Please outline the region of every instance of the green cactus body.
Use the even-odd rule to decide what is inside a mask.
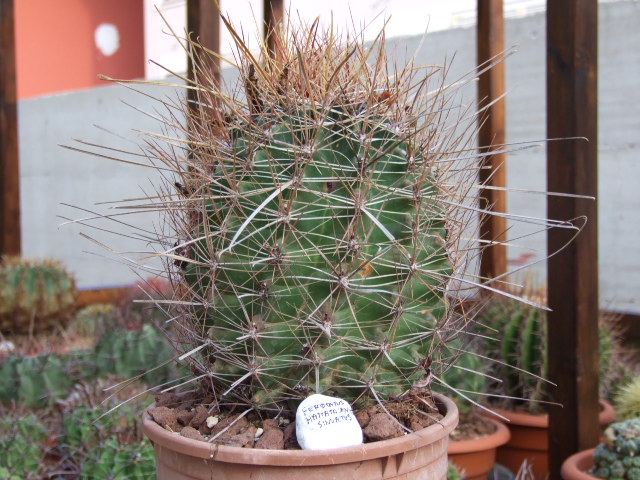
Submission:
[[[14,480],[42,478],[42,458],[44,454],[43,444],[46,437],[46,430],[44,424],[33,415],[20,418],[14,418],[10,416],[6,416],[0,419],[0,464],[0,478]]]
[[[43,260],[39,261],[7,258],[0,265],[0,332],[27,333],[32,328],[36,331],[45,330],[67,322],[74,308],[77,294],[73,277],[66,271],[60,263],[52,260]]]
[[[591,473],[600,478],[615,478],[625,480],[640,480],[640,417],[625,421],[612,424],[604,432],[605,442],[598,445],[593,454],[594,466]]]
[[[448,248],[452,239],[449,195],[442,181],[447,155],[428,145],[439,135],[437,123],[417,126],[418,118],[410,113],[413,99],[403,83],[356,86],[351,71],[364,67],[335,44],[323,51],[310,53],[321,64],[312,72],[302,67],[295,73],[284,58],[262,71],[259,81],[248,58],[243,68],[248,109],[239,102],[212,128],[200,133],[195,126],[191,133],[193,168],[185,170],[179,192],[185,203],[184,215],[175,228],[184,235],[181,294],[194,308],[187,314],[189,335],[185,334],[185,349],[194,347],[193,340],[205,345],[192,359],[195,367],[213,377],[220,392],[253,405],[272,407],[311,391],[332,393],[347,399],[401,394],[425,374],[425,366],[445,342],[457,333],[444,327],[452,316],[445,293],[454,271]],[[205,102],[196,114],[195,123],[210,113]],[[423,133],[431,127],[433,138],[429,141]]]
[[[619,419],[628,420],[640,417],[640,376],[636,376],[635,378],[629,381],[629,383],[622,387],[615,399],[616,408]]]
[[[488,359],[489,375],[500,380],[500,382],[490,382],[489,391],[496,394],[528,400],[543,400],[547,393],[546,373],[547,368],[546,351],[546,317],[542,310],[527,304],[507,298],[496,298],[487,304],[478,318],[479,331],[484,337],[479,339],[478,349]],[[527,406],[533,413],[539,409],[541,405],[530,401]],[[495,338],[499,333],[500,339]],[[498,362],[490,361],[495,358]]]
[[[130,444],[120,444],[116,439],[107,439],[99,448],[89,452],[88,458],[81,465],[80,480],[118,480],[155,478],[156,469],[154,449],[152,445],[147,441]]]
[[[160,366],[173,357],[173,350],[161,333],[151,325],[145,324],[142,328],[133,330],[119,329],[110,331],[101,337],[95,348],[95,367],[98,376],[115,375],[121,378],[127,378],[144,374],[142,380],[155,384],[165,382],[171,374],[169,365]]]

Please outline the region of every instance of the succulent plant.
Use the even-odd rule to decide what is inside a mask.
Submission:
[[[153,384],[162,384],[175,376],[175,370],[169,362],[175,353],[163,335],[151,325],[145,324],[142,328],[135,330],[116,329],[105,333],[100,339],[94,349],[75,350],[62,354],[47,354],[32,356],[12,355],[0,360],[0,402],[10,402],[15,401],[25,406],[41,407],[66,396],[73,385],[79,381],[114,375],[124,380],[141,374],[141,379]]]
[[[7,402],[16,401],[25,406],[32,407],[41,407],[64,396],[73,383],[73,379],[68,373],[64,357],[53,355],[40,355],[36,356],[11,356],[3,360],[0,366],[0,402]]]
[[[88,457],[82,462],[79,479],[84,480],[119,480],[155,478],[156,470],[155,455],[153,447],[149,441],[145,440],[131,444],[122,444],[113,438],[109,438],[99,448],[87,451]]]
[[[21,418],[15,418],[11,416],[3,416],[0,420],[0,465],[0,478],[11,480],[17,480],[41,478],[42,460],[44,453],[43,447],[46,436],[46,429],[43,423],[33,415],[28,415]]]
[[[94,360],[97,376],[115,375],[121,378],[128,378],[141,375],[143,380],[153,384],[165,383],[171,374],[171,365],[167,362],[174,357],[174,352],[164,336],[150,324],[145,324],[140,328],[134,330],[118,329],[109,331],[102,336],[95,347],[93,362]]]
[[[401,71],[390,73],[381,38],[370,47],[352,42],[342,46],[332,32],[321,33],[316,26],[277,39],[276,55],[257,60],[239,40],[238,59],[244,93],[234,98],[222,93],[213,80],[202,79],[196,90],[199,99],[185,107],[188,129],[180,129],[182,151],[175,154],[175,141],[165,154],[152,147],[148,154],[175,169],[177,177],[168,179],[175,188],[162,202],[177,243],[167,244],[165,254],[175,285],[178,347],[185,352],[197,377],[213,385],[220,398],[264,408],[281,408],[289,400],[303,398],[309,391],[333,393],[351,401],[368,398],[380,400],[440,378],[446,367],[442,349],[464,329],[464,320],[455,308],[460,283],[472,248],[459,248],[462,233],[474,209],[475,153],[466,151],[474,126],[461,117],[449,118],[452,99],[440,85],[430,86],[439,69],[423,70],[410,66]]]
[[[621,389],[615,399],[616,409],[618,417],[623,420],[628,420],[640,417],[640,376],[637,376],[623,387]]]
[[[51,259],[37,260],[29,260],[17,258],[4,258],[0,264],[0,332],[27,333],[31,331],[42,331],[67,322],[71,313],[74,309],[77,295],[74,278],[70,275],[60,262]]]
[[[476,349],[486,358],[488,379],[487,391],[497,396],[500,401],[511,403],[521,403],[534,413],[544,408],[537,402],[545,399],[548,392],[548,384],[546,380],[546,316],[544,311],[534,306],[509,298],[498,296],[488,301],[477,318],[479,336]]]
[[[106,303],[99,303],[86,306],[77,312],[67,329],[67,333],[78,336],[98,339],[108,331],[116,328],[118,312],[115,305]]]
[[[504,406],[510,407],[515,406],[527,408],[531,413],[542,413],[545,409],[544,401],[548,400],[551,385],[547,380],[547,366],[546,311],[531,304],[507,297],[497,295],[491,297],[482,307],[476,319],[478,336],[474,350],[486,359],[484,363],[488,373],[487,391],[496,397],[496,401]],[[601,393],[604,397],[628,376],[628,369],[622,359],[621,343],[618,332],[612,325],[609,312],[601,311],[599,321],[600,367]],[[531,285],[525,282],[525,298],[540,304],[544,304],[544,296]]]
[[[605,479],[636,480],[640,480],[640,417],[626,421],[612,424],[604,431],[605,442],[598,445],[593,456],[595,465],[591,472],[596,476]]]

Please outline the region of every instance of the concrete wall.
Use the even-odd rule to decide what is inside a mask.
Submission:
[[[79,231],[91,233],[90,229],[76,225],[59,228],[57,215],[79,218],[83,213],[60,205],[66,203],[91,208],[97,202],[142,196],[141,190],[150,191],[149,178],[154,172],[140,167],[125,168],[120,164],[61,149],[57,144],[70,144],[72,138],[81,138],[97,144],[132,149],[140,136],[131,129],[160,131],[158,122],[123,104],[123,100],[155,115],[153,99],[117,85],[59,96],[22,101],[19,107],[22,167],[23,249],[27,256],[54,256],[66,262],[77,275],[81,286],[108,286],[129,283],[137,278],[126,266],[81,251],[102,252],[99,248],[78,235]],[[636,80],[640,63],[640,3],[633,1],[600,4],[599,115],[600,181],[599,204],[601,301],[604,306],[623,311],[640,312],[637,296],[640,283],[640,196],[636,183],[640,176],[638,149],[640,130],[640,92]],[[524,18],[507,20],[507,46],[517,45],[518,52],[507,61],[507,136],[509,143],[545,139],[545,26],[543,13]],[[454,80],[473,69],[475,61],[475,28],[462,28],[432,33],[426,36],[416,57],[418,64],[452,62],[448,78]],[[537,147],[512,154],[508,157],[508,187],[541,192],[546,188],[545,146],[542,142]],[[538,227],[519,222],[511,224],[510,237],[516,244],[508,250],[511,265],[545,258],[545,233],[534,234]],[[544,218],[546,197],[539,194],[510,192],[508,198],[510,213]],[[414,54],[422,39],[418,37],[392,39],[388,48],[399,61]],[[94,231],[95,236],[117,250],[135,249],[130,240]],[[171,88],[145,87],[144,91],[163,97],[174,93]],[[461,102],[475,102],[474,87],[468,87]],[[144,226],[152,230],[157,219],[150,213]],[[546,274],[543,263],[536,268],[542,278]],[[132,227],[122,226],[120,231],[126,234],[133,232]],[[95,124],[112,131],[114,136],[96,128]]]

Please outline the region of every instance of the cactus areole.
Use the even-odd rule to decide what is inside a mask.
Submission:
[[[453,109],[442,85],[431,86],[429,82],[440,70],[408,67],[395,73],[388,66],[381,38],[370,47],[351,42],[341,46],[331,32],[322,35],[314,28],[278,37],[276,56],[255,59],[240,42],[237,57],[243,91],[229,97],[196,66],[197,99],[186,106],[187,125],[181,145],[184,153],[163,159],[179,172],[164,203],[176,242],[166,255],[181,299],[179,343],[198,375],[213,385],[219,398],[242,402],[257,408],[280,408],[311,393],[333,394],[352,402],[367,398],[379,401],[431,383],[447,365],[443,348],[459,331],[460,322],[451,305],[455,300],[451,278],[458,277],[465,255],[456,249],[465,223],[464,203],[472,182],[464,178],[471,170],[465,163],[465,142],[472,125],[458,135],[448,118]]]

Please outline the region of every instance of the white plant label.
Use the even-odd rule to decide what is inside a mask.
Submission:
[[[359,445],[363,443],[362,430],[348,402],[342,399],[319,394],[314,394],[305,399],[299,406],[296,415],[296,432],[298,443],[303,450],[319,450]]]

